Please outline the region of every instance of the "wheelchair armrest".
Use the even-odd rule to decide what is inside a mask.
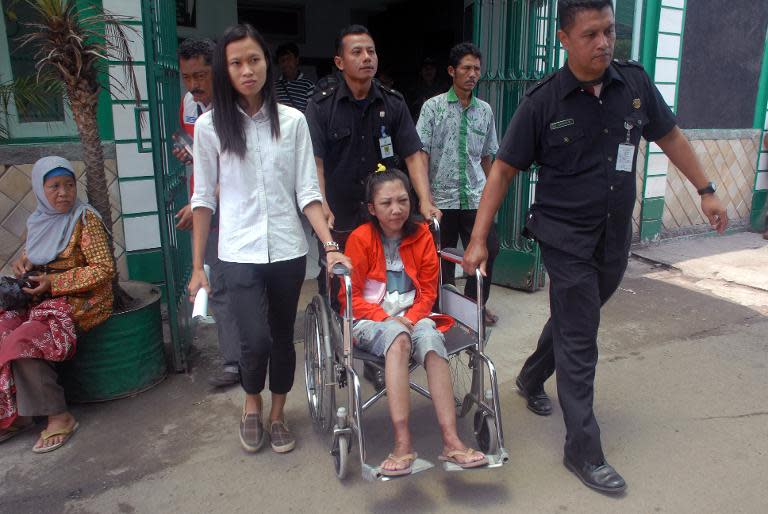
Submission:
[[[453,263],[461,265],[463,260],[464,251],[456,248],[443,248],[440,253],[441,253],[441,258]]]

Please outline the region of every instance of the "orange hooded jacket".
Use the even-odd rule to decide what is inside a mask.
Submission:
[[[366,281],[371,280],[386,283],[386,263],[380,232],[370,221],[355,229],[350,235],[345,246],[345,253],[352,262],[352,303],[354,319],[367,319],[381,322],[391,316],[378,304],[369,302],[364,299],[363,292]],[[423,318],[429,316],[437,296],[439,265],[439,259],[432,236],[426,224],[420,223],[415,233],[403,238],[400,247],[400,253],[405,272],[413,283],[416,293],[414,303],[404,314],[414,324]],[[339,295],[342,315],[347,301],[343,283]]]

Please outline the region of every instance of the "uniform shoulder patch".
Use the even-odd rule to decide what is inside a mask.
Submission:
[[[525,96],[530,96],[534,94],[538,90],[553,79],[557,72],[553,72],[537,81],[525,91]]]
[[[378,85],[382,91],[386,93],[401,98],[399,99],[404,99],[404,98],[403,94],[396,90],[388,87],[378,82]]]
[[[332,97],[337,89],[336,86],[329,86],[329,87],[317,91],[313,94],[312,98],[315,102],[319,102]]]
[[[634,60],[626,59],[614,59],[614,64],[624,67],[634,67],[638,68],[643,69],[643,65],[639,62]]]

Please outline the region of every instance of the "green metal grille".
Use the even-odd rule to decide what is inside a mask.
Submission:
[[[142,8],[149,102],[149,117],[161,239],[165,276],[165,295],[168,311],[168,319],[173,349],[173,361],[177,371],[187,370],[187,355],[192,339],[190,320],[190,305],[187,299],[186,287],[191,271],[191,238],[189,232],[175,230],[175,213],[189,202],[185,168],[171,153],[173,143],[171,135],[179,126],[178,110],[180,105],[179,73],[177,55],[176,16],[175,3],[161,0],[142,0]]]
[[[475,0],[474,5],[473,39],[483,52],[485,72],[478,87],[479,96],[489,102],[496,116],[498,134],[503,133],[528,88],[538,80],[560,67],[561,53],[556,36],[556,0]],[[538,247],[535,242],[522,236],[526,214],[534,198],[537,170],[533,168],[519,174],[514,180],[497,216],[498,231],[501,248],[494,267],[494,282],[516,288],[533,291],[543,286],[544,276]]]

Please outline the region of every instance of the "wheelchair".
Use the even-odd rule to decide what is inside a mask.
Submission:
[[[320,433],[332,433],[331,451],[336,475],[341,480],[347,475],[353,445],[356,441],[363,478],[368,481],[385,481],[394,478],[381,475],[378,468],[367,464],[364,413],[386,394],[386,388],[364,400],[359,375],[353,365],[355,360],[366,361],[379,370],[384,370],[384,359],[355,348],[352,341],[352,292],[350,272],[344,265],[338,265],[327,275],[327,295],[315,295],[305,310],[304,364],[305,384],[309,411],[316,431]],[[443,285],[441,272],[438,293],[440,312],[455,319],[453,327],[444,334],[452,378],[457,416],[462,419],[474,409],[474,433],[479,449],[488,456],[489,464],[478,469],[497,468],[508,462],[509,457],[504,445],[496,368],[484,351],[487,343],[482,294],[483,278],[478,268],[476,272],[477,286],[477,300],[466,297],[451,285]],[[334,277],[344,282],[346,294],[346,312],[341,316],[331,308],[331,281]],[[440,249],[438,223],[433,218],[433,227],[439,258],[461,265],[463,253],[456,249]],[[412,474],[434,467],[431,463],[420,458],[414,462]],[[428,388],[409,380],[410,389],[431,400]],[[337,392],[347,388],[346,406],[336,406]],[[455,463],[443,462],[446,471],[462,471]],[[409,375],[419,366],[412,360],[409,365]],[[484,388],[487,377],[490,387]]]

